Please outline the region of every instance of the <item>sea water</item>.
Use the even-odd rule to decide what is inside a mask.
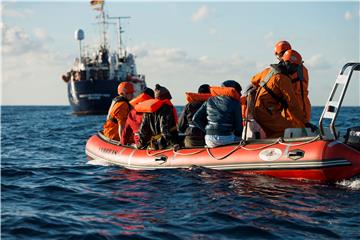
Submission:
[[[360,178],[329,184],[284,180],[263,176],[236,175],[231,173],[200,168],[180,170],[133,171],[95,161],[88,164],[85,153],[86,140],[101,128],[106,116],[72,116],[70,107],[6,106],[1,109],[1,239],[19,239],[217,239],[242,239],[246,238],[269,239],[331,239],[335,238],[360,239]],[[347,107],[342,109],[337,121],[337,125],[341,135],[345,134],[346,128],[360,124],[360,107]],[[313,107],[313,124],[318,121],[322,108]]]

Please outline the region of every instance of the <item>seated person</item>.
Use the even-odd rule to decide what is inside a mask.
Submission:
[[[135,98],[129,102],[133,107],[130,111],[127,118],[124,128],[122,132],[122,135],[120,143],[123,145],[127,145],[136,144],[136,146],[139,142],[139,136],[138,132],[140,125],[142,121],[143,113],[139,112],[135,109],[136,105],[147,100],[155,98],[154,97],[154,92],[153,90],[149,88],[145,88],[145,90]]]
[[[228,80],[222,83],[222,87],[211,87],[211,93],[213,96],[206,101],[195,114],[193,118],[193,123],[205,132],[205,142],[208,147],[216,147],[216,146],[228,144],[240,141],[243,128],[242,124],[242,120],[240,99],[242,90],[240,84],[233,80]]]
[[[103,134],[110,139],[119,141],[120,139],[121,133],[126,121],[129,112],[131,107],[129,102],[133,97],[134,89],[132,84],[128,82],[121,82],[118,87],[118,92],[119,96],[115,97],[112,101],[111,105],[109,109],[106,121],[103,127]]]
[[[137,112],[144,112],[143,119],[139,129],[139,143],[137,147],[143,149],[150,145],[150,149],[165,149],[176,144],[178,146],[177,118],[177,113],[175,108],[171,102],[172,97],[168,89],[157,84],[155,87],[155,99],[151,99],[136,105]]]
[[[184,144],[186,148],[201,146],[201,147],[205,146],[205,133],[200,129],[193,124],[192,119],[196,112],[209,97],[211,97],[210,91],[210,87],[208,84],[204,84],[199,87],[198,93],[186,93],[187,98],[188,102],[184,108],[180,116],[178,126],[179,132],[185,133]]]

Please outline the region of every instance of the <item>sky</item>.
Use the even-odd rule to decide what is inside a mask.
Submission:
[[[286,1],[247,1],[191,1],[105,1],[105,9],[110,16],[132,16],[123,22],[124,33],[123,38],[128,52],[135,53],[138,73],[146,75],[147,85],[152,88],[158,83],[167,87],[173,95],[173,102],[177,105],[185,105],[185,92],[195,92],[200,84],[220,85],[224,80],[231,79],[238,81],[245,89],[251,77],[272,63],[276,62],[273,51],[275,42],[282,40],[288,40],[294,49],[301,53],[305,65],[309,71],[309,96],[313,106],[323,106],[327,100],[337,75],[344,64],[348,62],[360,62],[360,16],[359,1],[319,1],[315,2],[303,1],[298,2]],[[79,55],[79,44],[74,38],[74,32],[78,29],[83,29],[85,33],[84,45],[90,49],[96,45],[99,39],[95,17],[97,12],[92,9],[88,1],[9,1],[1,1],[1,105],[68,105],[66,84],[61,80],[61,75],[70,70],[75,58]],[[360,73],[354,73],[344,100],[343,105],[360,106]],[[112,50],[116,47],[114,36],[115,26],[110,25],[109,30]]]

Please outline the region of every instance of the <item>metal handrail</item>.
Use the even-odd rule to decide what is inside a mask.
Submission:
[[[331,119],[330,128],[330,129],[335,141],[339,137],[335,129],[335,123],[338,113],[340,109],[349,83],[352,75],[353,71],[360,71],[360,63],[352,62],[350,63],[346,63],[342,68],[336,80],[329,97],[327,101],[321,116],[319,120],[320,136],[323,137],[324,135],[323,121],[325,117],[326,118]],[[344,86],[342,90],[338,101],[333,101],[333,99],[335,95],[337,89],[340,84],[343,84]],[[351,68],[347,75],[344,74],[345,72],[350,66]],[[345,80],[345,82],[343,78],[347,78]],[[333,105],[335,104],[336,106]]]

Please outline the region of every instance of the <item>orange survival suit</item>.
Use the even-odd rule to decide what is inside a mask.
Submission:
[[[120,140],[119,133],[119,125],[123,127],[124,127],[127,117],[128,114],[130,110],[130,105],[127,99],[123,96],[118,96],[113,99],[113,100],[108,112],[107,119],[103,127],[103,132],[105,136],[113,140],[117,140],[118,141]]]
[[[283,136],[284,130],[287,128],[304,128],[306,121],[305,116],[301,109],[298,106],[298,101],[293,89],[290,77],[282,73],[282,71],[279,64],[273,64],[271,67],[264,70],[259,81],[255,78],[251,79],[254,86],[259,86],[257,90],[254,111],[254,118],[261,126],[265,132],[267,137],[272,138]],[[291,115],[292,120],[290,120],[289,115]]]
[[[305,121],[304,124],[310,121],[311,115],[311,104],[308,95],[309,91],[308,90],[309,79],[308,72],[307,68],[303,65],[301,64],[299,67],[298,71],[293,74],[290,76],[292,84],[293,89],[296,97],[299,108],[301,109],[305,117]],[[261,80],[262,79],[270,72],[271,68],[269,67],[257,74],[252,77],[251,82],[254,86],[258,87]],[[291,113],[287,112],[286,116],[289,120],[296,121],[296,118],[291,115]]]

